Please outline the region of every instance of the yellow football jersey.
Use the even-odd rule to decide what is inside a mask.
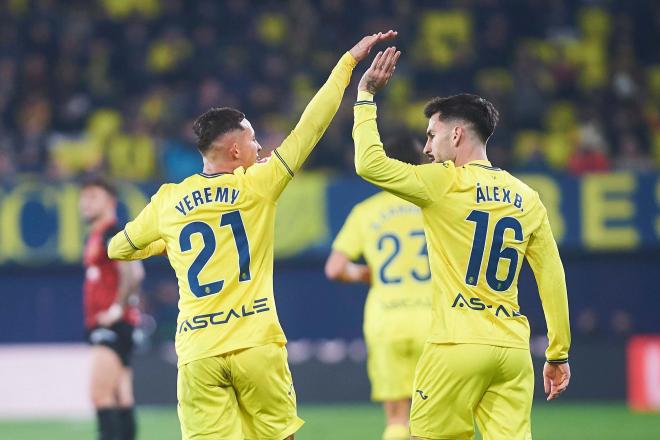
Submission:
[[[479,343],[508,347],[529,348],[529,323],[519,309],[517,282],[523,258],[527,258],[536,278],[548,328],[549,346],[546,352],[547,360],[560,362],[567,359],[570,341],[567,294],[563,268],[545,209],[536,192],[504,170],[494,167],[487,161],[474,161],[457,168],[451,161],[414,166],[388,158],[383,150],[376,123],[376,106],[370,94],[362,92],[354,108],[355,116],[353,132],[356,148],[355,157],[356,169],[362,177],[382,188],[421,207],[429,250],[433,287],[433,322],[430,343]]]
[[[386,341],[409,338],[424,338],[430,334],[431,312],[431,275],[421,212],[420,208],[387,192],[381,192],[365,200],[354,207],[331,247],[353,260],[363,256],[370,270],[371,284],[365,306],[364,317],[364,333],[367,340]]]
[[[108,250],[110,258],[121,259],[142,258],[160,253],[166,248],[168,258],[177,275],[180,295],[176,339],[176,348],[180,365],[199,359],[272,342],[285,344],[286,340],[277,316],[273,293],[273,250],[275,213],[278,197],[309,154],[330,123],[338,108],[356,62],[347,52],[334,69],[329,78],[306,108],[298,124],[268,162],[238,169],[231,173],[210,175],[201,173],[189,177],[180,183],[163,185],[140,214],[112,239]]]

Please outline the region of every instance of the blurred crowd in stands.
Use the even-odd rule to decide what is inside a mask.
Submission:
[[[421,110],[429,97],[465,92],[477,93],[493,101],[502,117],[488,149],[492,163],[513,170],[563,172],[575,175],[612,170],[654,171],[660,168],[660,53],[655,45],[660,39],[660,1],[552,0],[465,0],[461,1],[363,0],[220,1],[146,0],[9,0],[0,2],[0,179],[7,181],[29,173],[54,179],[68,179],[98,169],[115,178],[133,181],[177,181],[200,169],[201,161],[195,149],[190,121],[212,106],[231,106],[243,110],[256,128],[259,141],[267,147],[277,146],[293,127],[304,106],[341,55],[364,34],[392,28],[400,31],[396,45],[404,52],[392,84],[379,97],[381,126],[385,134],[406,129],[423,139],[427,122]],[[352,85],[338,115],[307,167],[352,173],[352,105],[356,90]],[[359,66],[357,77],[367,66]]]

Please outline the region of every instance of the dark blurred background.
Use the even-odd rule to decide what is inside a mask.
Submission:
[[[381,100],[386,111],[386,132],[405,127],[423,133],[425,122],[420,110],[429,97],[467,91],[484,95],[495,103],[503,117],[489,148],[491,160],[508,169],[567,172],[576,176],[592,171],[627,170],[646,173],[657,169],[660,162],[660,69],[657,46],[660,21],[660,4],[652,1],[578,1],[556,0],[380,1],[376,0],[268,1],[99,0],[95,1],[7,0],[0,7],[0,173],[5,181],[31,172],[48,179],[67,179],[91,170],[104,170],[111,176],[136,182],[175,181],[198,169],[200,159],[191,147],[190,120],[213,105],[234,106],[248,114],[264,146],[277,146],[340,55],[366,33],[393,28],[399,31],[398,45],[404,52],[396,77]],[[343,108],[307,167],[352,173],[351,112]]]
[[[405,130],[424,138],[423,104],[433,96],[465,92],[478,93],[496,104],[502,119],[487,149],[491,162],[521,177],[542,195],[566,266],[574,341],[573,367],[580,378],[565,398],[625,399],[626,395],[626,344],[635,334],[660,332],[660,296],[655,277],[660,262],[660,3],[652,1],[545,0],[387,1],[372,0],[268,1],[99,0],[95,1],[7,0],[0,5],[0,343],[69,343],[82,341],[82,271],[80,259],[86,229],[77,216],[78,180],[88,173],[101,172],[121,183],[123,221],[137,213],[162,182],[177,182],[201,169],[201,159],[194,146],[190,121],[212,106],[233,106],[247,113],[263,146],[277,147],[341,55],[365,34],[390,29],[399,30],[396,44],[403,52],[395,77],[378,99],[382,137]],[[352,206],[377,190],[353,176],[352,105],[356,92],[354,78],[340,111],[300,175],[285,193],[278,212],[275,285],[280,317],[289,338],[291,359],[302,400],[356,400],[368,398],[360,325],[366,288],[329,283],[323,276],[322,265],[332,239]],[[142,302],[144,336],[136,370],[139,402],[173,401],[173,341],[178,293],[173,273],[163,258],[148,262]],[[545,325],[532,274],[526,267],[521,277],[520,302],[535,335],[532,346],[537,361],[543,357]],[[322,374],[352,384],[342,388],[315,380]],[[164,374],[162,383],[153,377],[154,370]],[[356,78],[367,67],[357,67]]]

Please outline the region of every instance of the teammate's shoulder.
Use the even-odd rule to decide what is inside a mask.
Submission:
[[[364,206],[368,206],[381,203],[387,201],[397,197],[386,191],[380,191],[365,199],[357,205]]]
[[[393,204],[393,203],[410,204],[410,203],[386,191],[380,191],[363,200],[355,205],[355,209],[361,211],[370,212],[383,206]]]
[[[380,193],[376,193],[376,194],[369,196],[366,198],[361,200],[355,204],[351,210],[351,215],[361,214],[367,211],[375,205],[377,204],[380,199]]]

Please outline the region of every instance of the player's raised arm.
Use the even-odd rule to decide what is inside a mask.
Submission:
[[[553,237],[549,222],[546,213],[540,227],[531,236],[526,252],[526,256],[535,276],[547,325],[549,343],[546,353],[547,362],[544,371],[544,382],[545,390],[548,395],[548,400],[552,400],[565,390],[570,380],[570,370],[568,366],[568,355],[571,341],[567,293],[564,271],[556,243]]]
[[[166,247],[165,242],[160,237],[158,226],[158,217],[155,206],[157,193],[147,205],[134,220],[126,224],[125,228],[114,236],[110,241],[108,245],[108,257],[112,259],[121,260],[134,260],[145,259],[149,257],[164,254]]]
[[[397,33],[391,30],[387,32],[375,34],[364,37],[349,51],[344,54],[332,71],[328,79],[318,91],[306,107],[297,125],[278,148],[273,151],[272,157],[268,164],[255,166],[248,169],[247,174],[262,180],[277,196],[295,173],[302,165],[330,124],[336,113],[342,100],[344,92],[350,81],[353,69],[357,63],[366,58],[373,46],[380,42],[394,38]],[[279,178],[280,173],[285,179]],[[262,189],[265,185],[259,185]]]
[[[358,99],[354,107],[354,119],[353,136],[355,144],[355,165],[357,174],[366,180],[396,195],[421,206],[426,204],[432,200],[432,195],[428,184],[424,181],[434,175],[439,164],[415,166],[388,157],[384,151],[376,123],[377,111],[373,98],[376,92],[386,85],[394,72],[400,53],[395,47],[391,47],[376,55],[370,68],[365,72],[358,86]]]

